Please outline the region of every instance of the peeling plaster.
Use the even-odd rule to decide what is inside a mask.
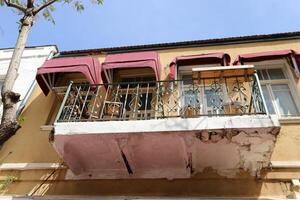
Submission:
[[[150,132],[144,131],[138,132],[136,128],[134,133],[129,132],[92,134],[85,132],[81,135],[78,128],[74,134],[74,128],[67,134],[65,126],[63,134],[56,134],[54,144],[67,163],[71,164],[70,168],[75,171],[68,173],[67,179],[109,179],[132,178],[164,178],[171,179],[192,177],[199,173],[203,173],[206,169],[210,169],[219,175],[224,177],[231,178],[237,177],[241,170],[248,172],[251,176],[260,176],[260,170],[269,165],[271,156],[280,127],[275,125],[270,126],[274,121],[268,122],[264,117],[263,122],[270,125],[264,126],[253,116],[247,121],[234,121],[238,118],[235,117],[223,120],[228,128],[222,128],[212,129],[213,125],[208,126],[211,128],[200,126],[194,130],[164,131],[154,131]],[[74,150],[65,151],[65,147],[71,142],[73,144]],[[73,152],[81,152],[80,154],[89,156],[79,157],[73,154]],[[76,169],[82,169],[83,165],[85,171],[76,172]],[[249,127],[249,123],[253,123],[253,128]],[[148,121],[144,121],[145,127]],[[98,123],[100,128],[102,123]],[[219,123],[216,127],[221,127]],[[158,126],[152,129],[158,129]],[[196,124],[189,123],[193,126]],[[166,123],[170,123],[169,119]],[[194,119],[189,122],[194,122]]]
[[[200,156],[200,158],[193,160],[203,160],[198,163],[196,168],[195,173],[200,172],[209,167],[216,171],[217,174],[230,178],[235,177],[239,172],[242,169],[248,172],[253,176],[259,176],[260,171],[263,167],[267,167],[269,164],[270,158],[275,145],[276,135],[269,133],[265,128],[258,131],[242,129],[240,130],[234,129],[236,130],[223,130],[205,131],[195,134],[195,137],[203,144],[194,144],[192,151],[200,151],[205,152],[205,157]]]

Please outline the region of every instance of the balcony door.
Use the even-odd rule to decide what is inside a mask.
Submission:
[[[123,120],[139,120],[150,119],[155,115],[152,102],[154,89],[156,84],[155,80],[156,80],[155,74],[151,68],[139,68],[137,69],[114,69],[112,77],[113,77],[113,82],[109,87],[111,90],[111,96],[109,100],[104,104],[105,108],[104,117],[109,118],[119,118]]]

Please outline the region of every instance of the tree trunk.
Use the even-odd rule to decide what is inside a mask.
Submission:
[[[34,20],[34,15],[30,14],[26,14],[21,21],[21,28],[19,34],[13,54],[9,66],[3,86],[1,93],[3,105],[3,112],[2,119],[0,127],[0,146],[18,131],[17,130],[21,127],[18,122],[16,114],[17,104],[20,98],[20,94],[16,93],[12,91],[15,81],[17,77],[20,64],[23,52],[24,51],[28,36]]]

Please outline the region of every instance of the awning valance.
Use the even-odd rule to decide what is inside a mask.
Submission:
[[[254,53],[244,54],[238,55],[237,59],[235,60],[233,64],[236,65],[241,65],[247,62],[258,62],[262,61],[278,59],[287,58],[290,62],[294,70],[296,75],[299,77],[300,75],[299,73],[300,69],[300,53],[299,55],[296,51],[289,49],[291,50],[285,50],[271,51]]]
[[[101,84],[101,66],[98,59],[93,57],[70,57],[68,58],[57,58],[48,60],[37,70],[37,74],[36,79],[39,85],[43,91],[46,96],[49,92],[49,91],[55,84],[57,80],[56,73],[82,73],[91,84]]]
[[[151,52],[134,52],[130,53],[112,54],[107,55],[103,64],[102,62],[102,69],[106,71],[111,69],[124,68],[133,68],[148,67],[152,68],[155,74],[157,80],[160,80],[161,67],[159,59],[159,56],[157,52],[149,51]]]
[[[223,66],[229,65],[230,61],[230,57],[228,54],[224,53],[220,52],[222,53],[214,53],[204,54],[194,55],[180,56],[175,58],[170,64],[170,78],[173,79],[175,78],[175,66],[197,65],[214,64],[220,64]]]

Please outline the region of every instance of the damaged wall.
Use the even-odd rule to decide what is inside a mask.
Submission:
[[[72,164],[71,168],[75,174],[69,171],[66,179],[109,179],[132,178],[165,178],[169,179],[184,178],[190,178],[208,169],[213,170],[216,174],[229,178],[237,177],[242,171],[248,173],[252,176],[260,176],[260,170],[269,165],[270,159],[275,145],[276,137],[279,131],[278,127],[270,128],[224,129],[196,131],[189,131],[145,133],[99,134],[87,134],[57,135],[55,145],[65,161]],[[105,143],[111,145],[100,145],[99,141],[105,141]],[[122,141],[122,145],[120,146],[118,141]],[[105,160],[105,163],[101,162],[98,160]],[[68,148],[71,144],[72,148]],[[124,162],[124,155],[126,159]]]
[[[243,129],[240,130],[228,131],[213,131],[210,133],[206,131],[203,132],[198,135],[199,140],[194,140],[194,143],[190,148],[193,153],[193,165],[195,169],[195,173],[201,172],[206,168],[210,168],[216,171],[217,174],[230,178],[237,176],[241,169],[247,171],[253,176],[259,176],[259,173],[262,167],[267,167],[269,164],[270,158],[275,145],[277,131],[271,131],[264,129],[259,130]]]

